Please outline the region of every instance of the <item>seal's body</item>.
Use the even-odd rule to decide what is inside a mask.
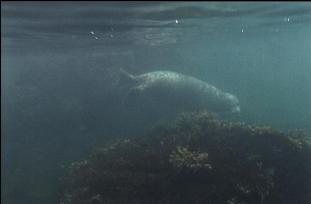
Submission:
[[[240,110],[238,99],[233,94],[226,93],[205,82],[193,77],[170,71],[156,71],[134,76],[121,69],[121,74],[120,83],[127,84],[129,88],[128,96],[136,101],[138,100],[147,101],[151,101],[158,104],[164,104],[174,109],[185,111],[203,110],[202,109],[214,112],[239,112]]]

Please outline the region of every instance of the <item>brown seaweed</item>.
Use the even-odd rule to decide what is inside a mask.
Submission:
[[[199,113],[186,113],[181,115],[171,127],[155,129],[151,134],[140,139],[120,140],[109,146],[101,148],[87,159],[82,161],[73,163],[67,167],[67,175],[62,178],[64,188],[61,197],[61,204],[204,204],[305,204],[311,203],[311,145],[307,140],[307,136],[299,131],[284,133],[269,127],[256,127],[241,123],[235,123],[219,120],[212,114],[205,112]]]

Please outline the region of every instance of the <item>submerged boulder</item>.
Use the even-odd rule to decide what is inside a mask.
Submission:
[[[306,135],[298,131],[287,133],[280,132],[269,127],[256,127],[240,123],[233,123],[219,120],[208,112],[182,114],[172,126],[155,129],[151,134],[139,139],[127,140],[120,140],[111,145],[100,148],[86,160],[73,163],[67,167],[67,174],[62,178],[63,188],[61,199],[61,204],[204,204],[208,203],[216,204],[308,204],[311,200],[311,146],[307,139]]]

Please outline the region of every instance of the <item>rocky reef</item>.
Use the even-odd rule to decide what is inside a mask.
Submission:
[[[284,133],[268,127],[256,127],[241,123],[235,123],[219,120],[212,114],[205,112],[199,113],[186,113],[181,115],[172,126],[155,129],[150,135],[130,140],[118,140],[113,144],[100,148],[87,159],[67,165],[66,175],[61,179],[63,186],[60,204],[215,204],[306,204],[311,203],[311,146],[305,134],[299,131]]]

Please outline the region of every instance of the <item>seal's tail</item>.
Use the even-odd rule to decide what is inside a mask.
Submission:
[[[137,78],[133,75],[129,73],[121,68],[120,67],[119,74],[119,83],[118,81],[119,86],[130,86],[130,87],[136,84],[137,82]]]

